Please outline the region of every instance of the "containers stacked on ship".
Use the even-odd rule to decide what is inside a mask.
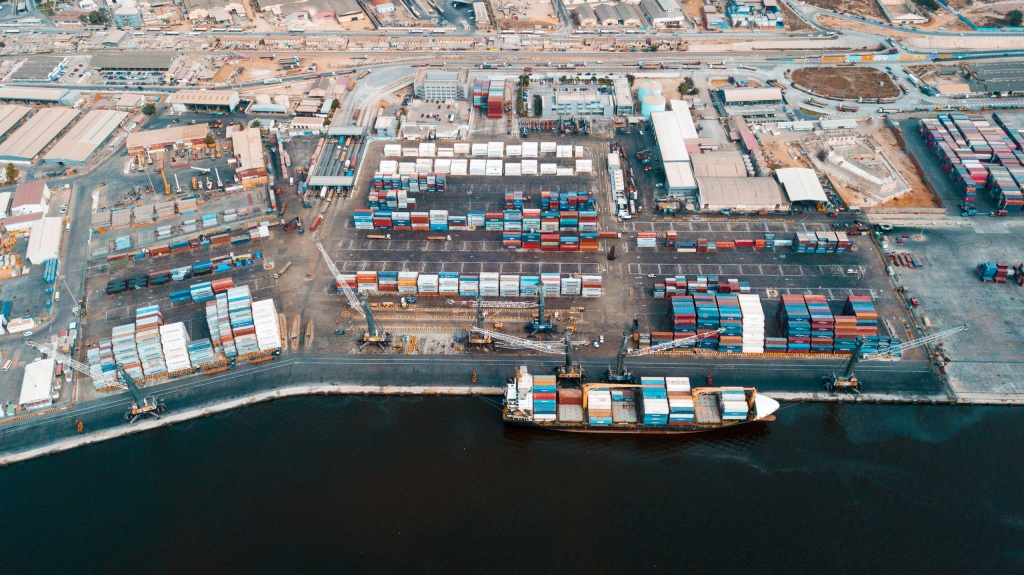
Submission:
[[[276,305],[272,299],[265,299],[253,302],[251,307],[258,346],[260,352],[279,350],[282,346],[282,340],[280,332],[280,327]]]
[[[636,393],[634,389],[610,389],[612,405],[612,419],[615,424],[635,424],[638,422],[636,398]]]
[[[564,388],[557,391],[558,403],[558,421],[561,423],[573,423],[582,424],[584,420],[584,415],[582,403],[583,391],[577,388]]]
[[[735,421],[748,419],[750,412],[750,407],[745,390],[741,389],[723,389],[720,393],[721,417],[723,421]]]
[[[690,385],[689,377],[665,377],[665,384],[669,407],[669,413],[668,426],[685,426],[693,423],[695,415],[694,402]]]
[[[183,323],[177,322],[159,327],[164,357],[167,371],[171,373],[191,369],[193,365],[190,359],[188,350],[189,338]]]
[[[653,425],[664,426],[668,424],[670,412],[667,391],[665,387],[665,379],[658,377],[641,377],[640,383],[641,403],[642,421],[643,425]]]
[[[590,426],[607,426],[613,424],[613,417],[611,391],[606,389],[591,388],[586,391],[587,397],[587,421]]]
[[[555,376],[547,376],[535,375],[533,378],[533,419],[537,422],[552,422],[556,420],[557,416],[557,395],[556,380]]]

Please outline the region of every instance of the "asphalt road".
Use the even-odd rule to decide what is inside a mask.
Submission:
[[[257,393],[300,384],[415,385],[470,385],[470,376],[474,368],[478,374],[478,385],[502,386],[518,365],[525,365],[534,373],[550,372],[563,361],[555,356],[502,354],[452,357],[375,355],[347,356],[289,355],[275,361],[243,366],[220,374],[176,380],[143,389],[144,394],[161,396],[171,411],[211,405]],[[766,364],[763,360],[705,358],[685,356],[635,358],[627,363],[635,373],[655,376],[688,375],[698,382],[711,371],[715,384],[755,386],[761,391],[815,392],[821,390],[821,378],[839,367],[842,361],[834,358],[798,359],[779,358]],[[76,423],[81,420],[87,433],[126,425],[123,417],[130,404],[130,396],[124,392],[77,404],[72,408],[0,425],[0,453],[13,453],[76,436]],[[866,391],[926,394],[939,392],[939,384],[932,375],[929,363],[921,361],[863,363],[857,371]],[[600,378],[614,357],[581,358],[581,363],[592,379]]]

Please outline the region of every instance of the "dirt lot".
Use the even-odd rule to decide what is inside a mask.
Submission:
[[[818,23],[828,28],[839,30],[865,32],[873,34],[879,34],[880,29],[884,28],[887,35],[901,41],[913,37],[919,37],[921,35],[904,32],[897,28],[893,28],[885,26],[869,25],[865,23],[848,21],[827,15],[822,15],[817,18]]]
[[[490,13],[502,28],[531,29],[538,25],[544,28],[554,28],[558,26],[559,19],[551,2],[528,2],[524,0],[510,0],[512,1],[490,2]],[[498,10],[499,5],[504,8],[503,12]]]
[[[872,68],[849,66],[851,67],[818,67],[797,69],[792,72],[791,78],[794,82],[810,89],[814,92],[825,96],[849,99],[862,97],[871,98],[884,98],[900,96],[900,91],[888,75]]]
[[[918,170],[905,150],[901,148],[891,130],[887,128],[882,128],[871,134],[881,147],[884,154],[896,168],[912,191],[883,204],[884,207],[941,207],[941,203],[938,197],[931,193],[926,186]]]
[[[854,14],[877,19],[884,20],[884,16],[875,0],[806,0],[808,4],[831,10],[835,10],[844,13]]]
[[[813,30],[813,28],[800,18],[784,3],[779,4],[785,23],[785,30],[791,32],[807,32]]]

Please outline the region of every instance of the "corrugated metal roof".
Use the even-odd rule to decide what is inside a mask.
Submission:
[[[45,154],[44,160],[51,163],[65,162],[70,163],[84,163],[118,127],[123,120],[129,116],[126,112],[111,110],[94,110],[87,113],[83,120],[76,125]]]
[[[34,265],[40,265],[49,259],[58,257],[61,238],[63,231],[63,222],[61,217],[46,217],[32,224],[26,252],[27,259]]]
[[[669,104],[672,112],[674,113],[681,132],[684,139],[695,139],[699,137],[698,132],[693,120],[691,111],[687,103],[682,100],[670,100]]]
[[[33,109],[25,106],[9,105],[4,105],[0,107],[0,137],[9,131],[23,118]]]
[[[147,130],[130,133],[127,139],[127,149],[145,148],[150,149],[161,148],[178,142],[203,139],[209,134],[209,125],[205,123],[192,125],[176,126],[155,130]]]
[[[700,177],[746,177],[747,173],[743,157],[737,151],[719,151],[715,152],[706,152],[690,156],[695,176]]]
[[[680,161],[688,161],[689,157],[678,121],[674,112],[653,112],[651,118],[662,159],[665,164]]]
[[[34,180],[18,184],[16,187],[12,197],[11,208],[15,208],[28,205],[38,205],[43,202],[46,190],[46,183],[41,180]]]
[[[697,184],[691,164],[687,162],[673,162],[665,165],[667,187],[669,191],[688,191],[697,189]]]
[[[40,403],[47,403],[51,396],[55,364],[55,359],[50,358],[29,363],[25,367],[19,401],[19,405],[30,405]]]
[[[232,142],[233,152],[238,160],[238,171],[265,168],[264,153],[261,137],[260,129],[249,128],[243,131],[237,131],[232,134]]]
[[[790,202],[805,201],[827,202],[827,197],[814,171],[807,168],[784,168],[776,170],[776,176],[785,190]]]
[[[78,116],[79,110],[64,108],[44,108],[39,111],[16,131],[6,140],[0,144],[0,160],[28,162],[41,151]]]
[[[773,87],[764,87],[762,88],[726,88],[722,90],[723,98],[726,104],[753,102],[774,101],[782,101],[782,94],[779,88]]]
[[[778,184],[773,178],[767,177],[741,178],[727,177],[699,177],[697,181],[701,206],[711,209],[733,208],[740,209],[773,209],[777,206],[784,207],[787,203]]]

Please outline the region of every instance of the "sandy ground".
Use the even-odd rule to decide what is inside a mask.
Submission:
[[[537,25],[547,28],[553,28],[558,26],[559,20],[551,0],[542,1],[538,0],[531,0],[529,3],[525,0],[490,1],[490,13],[501,27],[516,28],[520,29],[533,28]],[[508,7],[504,13],[498,11],[499,5]]]
[[[850,99],[862,97],[869,98],[887,98],[899,96],[901,92],[888,75],[873,68],[851,66],[847,67],[828,66],[801,68],[794,70],[791,75],[792,81],[808,88],[816,93],[831,97]]]
[[[850,13],[883,20],[884,16],[877,4],[876,0],[804,0],[809,4],[823,8],[840,11],[846,13]]]
[[[685,13],[691,18],[701,18],[701,8],[704,3],[703,0],[685,0],[681,3]]]
[[[929,192],[920,174],[907,153],[901,148],[891,130],[886,127],[876,130],[872,135],[875,140],[881,147],[883,153],[896,168],[904,180],[912,190],[882,205],[886,207],[941,207],[941,203],[937,197]]]
[[[831,29],[855,31],[865,32],[873,34],[879,34],[880,28],[877,26],[873,26],[858,22],[854,22],[837,18],[829,15],[822,15],[817,18],[817,22],[822,25]],[[901,41],[913,37],[920,37],[919,34],[910,33],[901,29],[885,27],[889,36]]]
[[[785,30],[791,32],[805,32],[813,30],[813,28],[801,19],[785,4],[780,2],[779,4],[785,23]]]
[[[681,99],[681,94],[679,90],[679,86],[682,80],[675,78],[660,78],[662,79],[657,79],[662,86],[662,94],[666,99],[666,100]]]

